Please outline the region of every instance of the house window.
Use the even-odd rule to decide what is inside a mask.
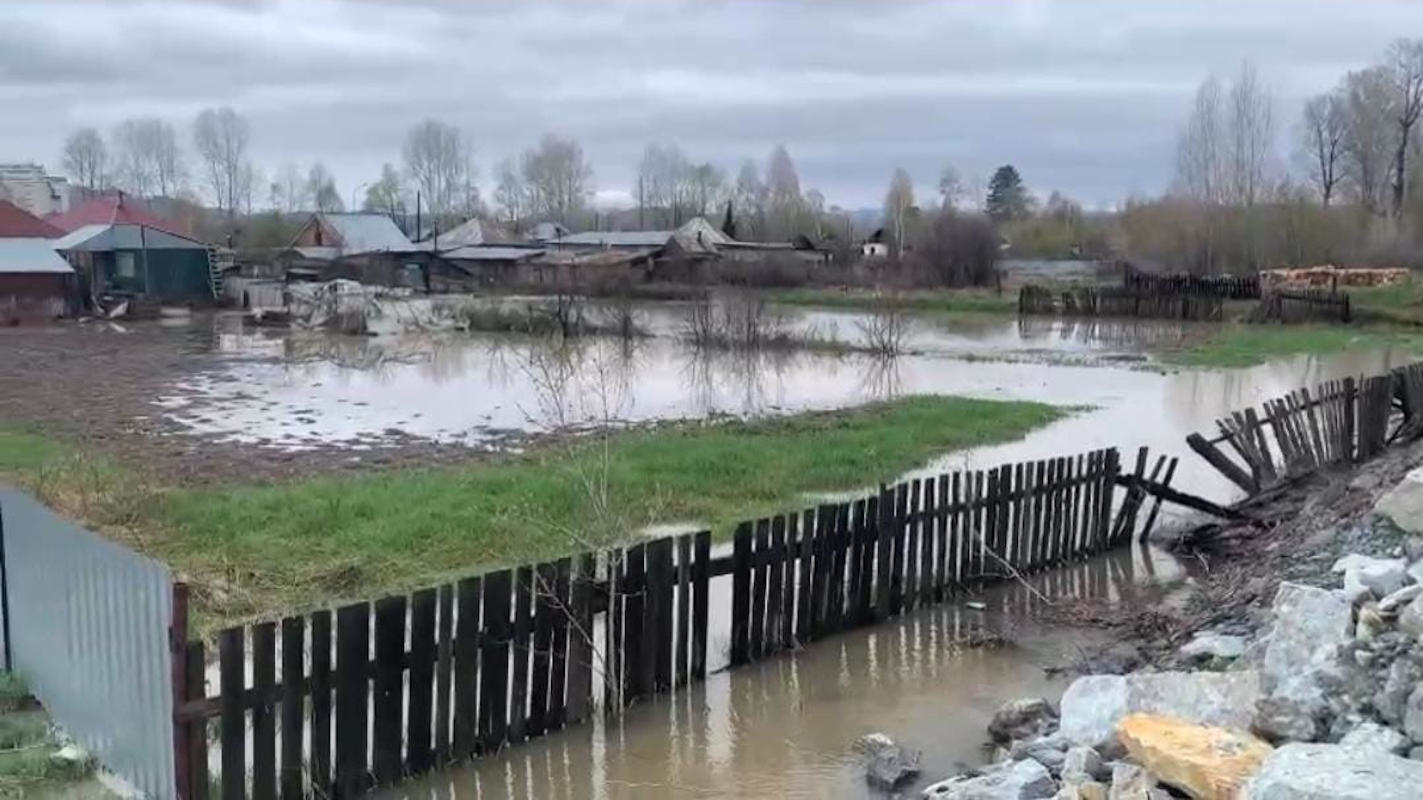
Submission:
[[[115,252],[115,272],[117,278],[131,279],[136,278],[137,274],[134,252]]]

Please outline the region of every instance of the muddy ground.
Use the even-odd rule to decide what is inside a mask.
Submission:
[[[1389,449],[1383,455],[1356,468],[1335,467],[1296,480],[1239,506],[1254,519],[1243,523],[1204,522],[1199,526],[1170,532],[1164,544],[1180,557],[1192,578],[1185,587],[1162,595],[1156,603],[1137,604],[1135,611],[1101,601],[1051,608],[1045,613],[1056,621],[1105,628],[1115,632],[1117,644],[1065,668],[1080,672],[1123,672],[1143,666],[1171,669],[1192,667],[1177,651],[1200,629],[1256,637],[1270,620],[1271,605],[1281,581],[1336,586],[1340,576],[1330,574],[1335,560],[1352,552],[1381,557],[1423,557],[1423,539],[1408,536],[1372,512],[1377,499],[1401,481],[1407,472],[1423,463],[1423,440]]]
[[[463,445],[437,442],[391,430],[379,439],[363,440],[363,449],[354,452],[347,444],[315,444],[298,451],[221,441],[218,437],[193,434],[161,414],[155,403],[178,381],[217,364],[223,356],[211,352],[212,325],[195,324],[172,329],[153,322],[123,324],[121,332],[105,323],[91,321],[42,327],[0,329],[0,425],[34,429],[109,456],[160,481],[181,484],[272,481],[324,473],[462,462],[488,455],[486,450]]]

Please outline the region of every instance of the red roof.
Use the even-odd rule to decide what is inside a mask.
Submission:
[[[151,212],[143,202],[135,198],[118,193],[94,197],[65,212],[48,216],[45,221],[68,233],[86,225],[97,224],[121,224],[140,225],[160,230],[175,235],[187,237],[186,231],[177,223],[160,217]]]
[[[31,214],[8,201],[0,200],[0,238],[57,238],[65,232],[53,225]]]

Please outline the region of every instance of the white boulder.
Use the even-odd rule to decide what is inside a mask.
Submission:
[[[1388,754],[1338,745],[1291,743],[1277,749],[1264,763],[1244,795],[1249,800],[1411,800],[1418,797],[1423,783],[1423,763]]]
[[[1035,760],[1026,759],[1019,761],[1011,761],[994,767],[977,776],[961,776],[944,780],[926,787],[920,796],[925,800],[1039,800],[1053,797],[1057,791],[1057,786],[1048,770]]]
[[[1126,715],[1139,712],[1170,715],[1189,721],[1224,727],[1248,728],[1260,696],[1260,676],[1253,670],[1233,672],[1183,672],[1139,673],[1123,676],[1088,676],[1075,680],[1064,694],[1061,705],[1061,734],[1075,744],[1112,750],[1116,744],[1116,724]]]

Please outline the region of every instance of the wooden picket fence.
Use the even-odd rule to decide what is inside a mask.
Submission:
[[[1265,402],[1258,411],[1251,407],[1217,420],[1218,435],[1209,439],[1198,433],[1188,435],[1187,444],[1222,474],[1251,496],[1287,480],[1306,475],[1330,465],[1363,462],[1380,454],[1394,441],[1411,441],[1423,435],[1423,364],[1412,364],[1377,376],[1329,381],[1312,390],[1300,389]]]
[[[1142,294],[1211,297],[1226,299],[1255,299],[1261,296],[1259,275],[1240,276],[1226,275],[1211,275],[1201,276],[1184,273],[1158,274],[1143,272],[1126,265],[1124,269],[1123,287]]]
[[[174,733],[186,798],[206,798],[214,786],[223,799],[345,797],[425,771],[501,749],[700,681],[708,674],[710,603],[730,603],[729,665],[746,664],[853,627],[875,623],[1004,579],[1015,579],[1131,541],[1149,489],[1165,492],[1176,464],[1160,457],[1148,478],[1143,447],[1133,473],[1124,475],[1116,449],[908,481],[865,498],[744,523],[736,528],[729,554],[713,555],[709,532],[692,533],[471,577],[452,584],[226,630],[219,633],[217,694],[207,694],[205,644],[189,643]],[[712,594],[711,579],[730,575],[730,593]],[[1160,507],[1159,497],[1140,532],[1148,532]],[[210,778],[210,755],[216,746],[219,772]]]
[[[1255,313],[1256,318],[1263,321],[1288,323],[1301,322],[1337,322],[1348,323],[1352,321],[1351,301],[1348,294],[1321,289],[1301,289],[1297,290],[1275,290],[1265,295]]]

